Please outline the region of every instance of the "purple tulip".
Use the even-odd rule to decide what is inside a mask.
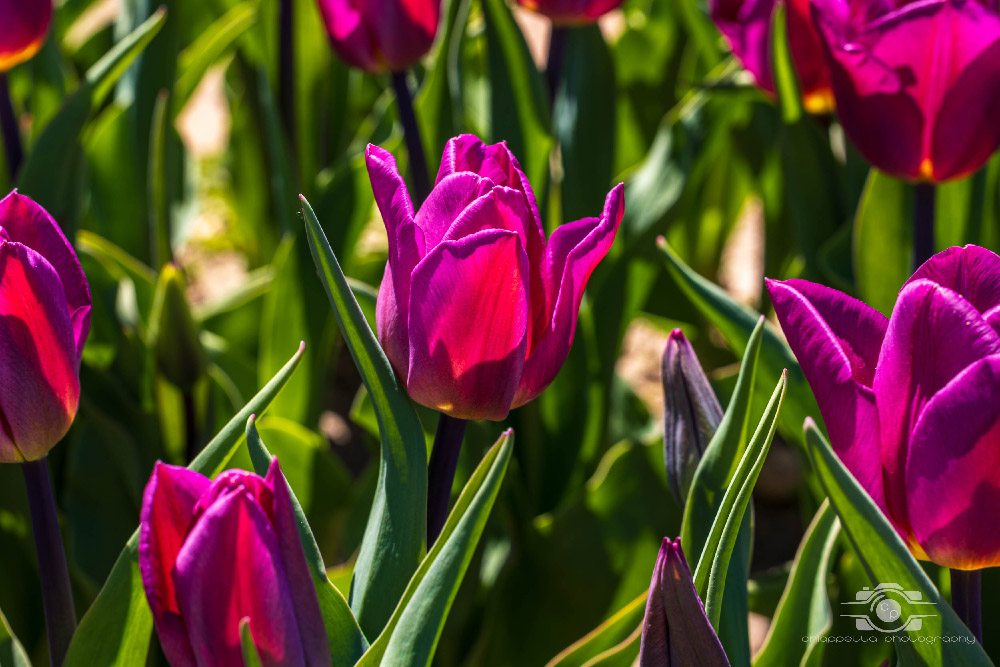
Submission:
[[[716,632],[707,618],[703,604],[698,595],[679,538],[674,541],[664,537],[654,569],[647,599],[645,615],[642,628],[639,661],[639,667],[726,667],[730,664]]]
[[[518,4],[529,10],[539,13],[549,18],[558,25],[576,25],[592,23],[605,14],[617,8],[622,4],[623,0],[517,0]]]
[[[768,289],[779,320],[815,394],[835,452],[880,507],[916,556],[955,569],[976,569],[1000,565],[1000,534],[987,528],[1000,510],[1000,354],[1000,256],[980,247],[968,246],[940,252],[919,268],[901,290],[890,319],[861,302],[835,290],[801,280],[768,281]]]
[[[502,420],[510,410],[531,401],[553,380],[569,353],[584,289],[592,271],[609,250],[623,215],[623,188],[619,184],[608,195],[602,216],[563,224],[546,241],[532,189],[518,163],[504,143],[487,146],[474,136],[464,135],[448,141],[433,191],[416,214],[392,155],[376,146],[368,146],[367,163],[375,197],[389,236],[389,257],[377,301],[377,334],[386,354],[415,401],[457,418]]]
[[[319,0],[319,7],[330,39],[336,53],[349,65],[374,73],[386,71],[401,71],[416,63],[428,52],[434,41],[440,18],[440,0]]]
[[[79,372],[82,351],[89,330],[91,301],[88,285],[75,252],[52,217],[39,205],[15,191],[0,201],[0,462],[20,462],[40,459],[65,436],[76,415],[80,391]]]
[[[50,26],[52,17],[52,0],[0,0],[0,73],[5,72],[35,55],[44,42]]]
[[[189,469],[157,463],[145,489],[140,520],[139,564],[143,585],[163,651],[173,667],[243,667],[239,629],[240,620],[249,618],[251,633],[264,666],[330,665],[330,655],[319,603],[299,536],[289,488],[275,458],[265,478],[240,470],[225,471],[213,481]]]
[[[838,115],[847,135],[870,163],[889,174],[913,180],[939,182],[967,175],[982,166],[1000,143],[1000,125],[993,120],[1000,101],[1000,20],[996,0],[921,0],[916,2],[872,0],[813,0],[815,17],[828,55]]]

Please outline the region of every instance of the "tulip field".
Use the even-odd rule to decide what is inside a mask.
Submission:
[[[0,0],[0,667],[535,667],[981,666],[1000,661],[1000,76],[1000,4],[986,0]]]

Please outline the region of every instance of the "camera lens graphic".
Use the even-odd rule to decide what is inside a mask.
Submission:
[[[886,623],[892,623],[898,621],[901,615],[902,611],[901,605],[895,600],[891,599],[883,599],[877,604],[876,614],[880,620]]]

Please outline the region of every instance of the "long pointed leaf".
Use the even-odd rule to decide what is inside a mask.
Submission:
[[[341,331],[374,406],[382,439],[379,475],[375,496],[353,574],[350,596],[351,606],[366,636],[377,636],[384,628],[420,561],[426,523],[427,452],[422,428],[413,407],[354,297],[349,284],[309,203],[301,197],[308,242],[323,285],[328,295]]]

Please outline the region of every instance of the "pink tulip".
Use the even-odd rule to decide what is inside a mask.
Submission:
[[[1000,565],[1000,533],[986,529],[1000,511],[1000,332],[1000,257],[986,249],[968,246],[940,252],[919,268],[901,290],[890,318],[838,291],[801,280],[768,281],[768,290],[785,334],[815,394],[835,452],[894,525],[915,556],[955,569],[970,570]]]
[[[389,258],[377,300],[377,325],[380,343],[415,401],[457,418],[501,420],[516,407],[531,401],[554,379],[568,354],[574,335],[579,307],[589,276],[611,246],[624,211],[623,188],[619,185],[608,194],[603,215],[561,225],[546,242],[533,191],[518,163],[504,143],[487,146],[474,136],[464,135],[448,141],[433,191],[416,214],[392,155],[376,146],[368,146],[367,162],[375,198],[389,234]]]
[[[519,5],[548,17],[555,23],[561,25],[575,25],[592,23],[605,14],[617,8],[622,4],[623,0],[517,0]]]
[[[75,252],[52,217],[39,205],[15,191],[0,201],[0,463],[39,460],[64,437],[76,415],[80,391],[79,372],[82,351],[89,330],[91,301],[88,285]]]
[[[157,463],[145,490],[140,520],[139,564],[143,585],[163,650],[173,667],[243,667],[239,628],[242,619],[249,618],[251,634],[264,666],[324,666],[330,664],[329,648],[317,596],[299,536],[289,488],[275,458],[265,478],[240,470],[225,471],[213,481],[189,469]]]
[[[50,26],[52,17],[52,0],[0,0],[0,73],[5,72],[35,55],[44,42]]]
[[[349,65],[374,73],[405,70],[417,62],[428,52],[434,41],[440,18],[440,0],[319,0],[319,6],[330,40],[338,56]]]

